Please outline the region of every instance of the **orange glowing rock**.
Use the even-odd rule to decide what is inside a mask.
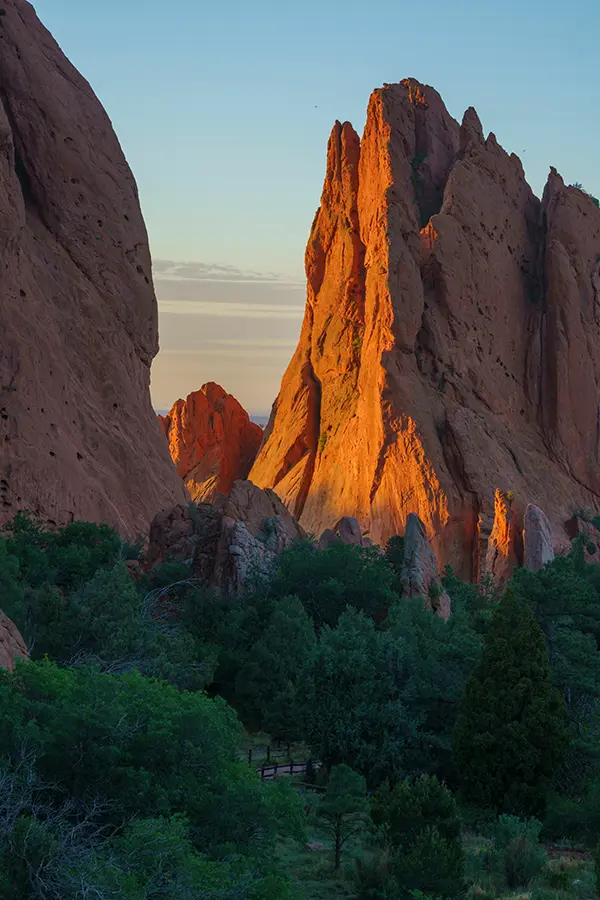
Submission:
[[[496,489],[495,496],[495,506],[493,526],[487,545],[485,564],[485,574],[490,576],[496,583],[504,583],[509,579],[514,568],[522,563],[523,555],[523,518],[516,508],[513,508],[514,498],[510,492],[506,493]]]
[[[555,550],[564,539],[563,524],[578,506],[600,511],[600,445],[598,437],[600,366],[600,304],[597,263],[600,252],[600,212],[591,200],[552,172],[542,202],[531,193],[518,157],[505,153],[491,133],[486,139],[475,110],[467,109],[461,126],[449,115],[436,91],[411,79],[373,92],[361,141],[349,124],[335,124],[329,141],[325,184],[306,250],[307,304],[299,344],[285,374],[259,454],[249,476],[260,488],[272,487],[308,531],[320,535],[344,516],[352,516],[377,544],[405,531],[408,514],[417,514],[441,566],[450,562],[463,577],[477,577],[490,570],[500,579],[518,557],[514,521],[496,499],[511,492],[518,498],[518,518],[528,502],[541,506],[548,516]]]
[[[218,493],[228,494],[235,480],[246,478],[255,458],[263,436],[260,426],[250,421],[248,414],[235,398],[215,383],[206,383],[200,390],[190,394],[185,401],[181,399],[176,402],[167,416],[158,417],[167,438],[172,459],[194,502],[212,502]]]

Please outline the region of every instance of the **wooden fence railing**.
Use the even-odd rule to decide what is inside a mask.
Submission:
[[[264,781],[284,775],[298,775],[304,773],[309,765],[308,760],[302,762],[294,761],[291,755],[291,745],[276,748],[269,746],[265,748],[257,748],[249,749],[247,756],[249,765],[253,765]],[[320,767],[320,763],[313,760],[312,764],[314,771]]]
[[[280,746],[275,746],[269,745],[262,747],[257,747],[251,748],[247,751],[248,761],[250,765],[265,761],[267,763],[275,762],[279,763],[284,761],[289,762],[292,757],[292,749],[291,744]]]
[[[288,762],[284,762],[280,763],[276,762],[269,764],[263,764],[256,769],[260,772],[262,780],[269,780],[276,777],[286,775],[295,775],[304,773],[307,767],[307,763],[295,763],[292,759]]]

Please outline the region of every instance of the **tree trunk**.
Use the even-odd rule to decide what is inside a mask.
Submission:
[[[339,872],[341,864],[341,843],[342,819],[341,815],[336,816],[335,829],[335,855],[334,870]]]

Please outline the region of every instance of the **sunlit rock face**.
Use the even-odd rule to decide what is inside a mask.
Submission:
[[[356,517],[363,532],[378,543],[405,531],[408,514],[417,513],[441,565],[451,563],[465,578],[509,570],[515,559],[503,560],[505,534],[488,554],[498,497],[510,495],[521,518],[528,502],[541,506],[548,516],[556,548],[565,540],[563,525],[577,507],[600,510],[599,424],[600,346],[600,211],[582,191],[565,185],[553,169],[542,202],[532,194],[519,159],[503,151],[492,133],[485,138],[476,112],[469,108],[459,126],[434,89],[409,79],[373,92],[362,140],[348,123],[336,123],[329,141],[325,184],[306,250],[307,305],[299,344],[286,372],[250,479],[261,487],[272,487],[309,532],[320,534],[345,515]]]
[[[150,401],[150,365],[158,349],[157,304],[153,288],[150,253],[135,182],[107,116],[89,85],[68,61],[26,0],[2,0],[0,13],[0,525],[25,508],[51,524],[66,524],[75,518],[108,523],[131,536],[144,532],[160,507],[186,501],[185,490],[173,466]]]
[[[264,435],[260,426],[250,421],[249,415],[235,398],[215,383],[207,383],[200,390],[190,394],[186,400],[178,400],[167,415],[158,417],[167,438],[172,459],[192,499],[196,502],[212,502],[219,493],[228,494],[235,480],[247,478]]]

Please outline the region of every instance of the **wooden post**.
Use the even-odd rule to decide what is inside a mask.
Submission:
[[[292,777],[294,773],[293,770],[294,765],[293,760],[290,760],[290,774]]]
[[[261,767],[261,780],[264,780],[265,774],[265,768],[264,763]]]
[[[251,747],[248,751],[248,762],[251,766],[252,762],[252,751]]]
[[[276,760],[275,762],[274,775],[274,777],[277,777],[278,768],[278,764]]]

